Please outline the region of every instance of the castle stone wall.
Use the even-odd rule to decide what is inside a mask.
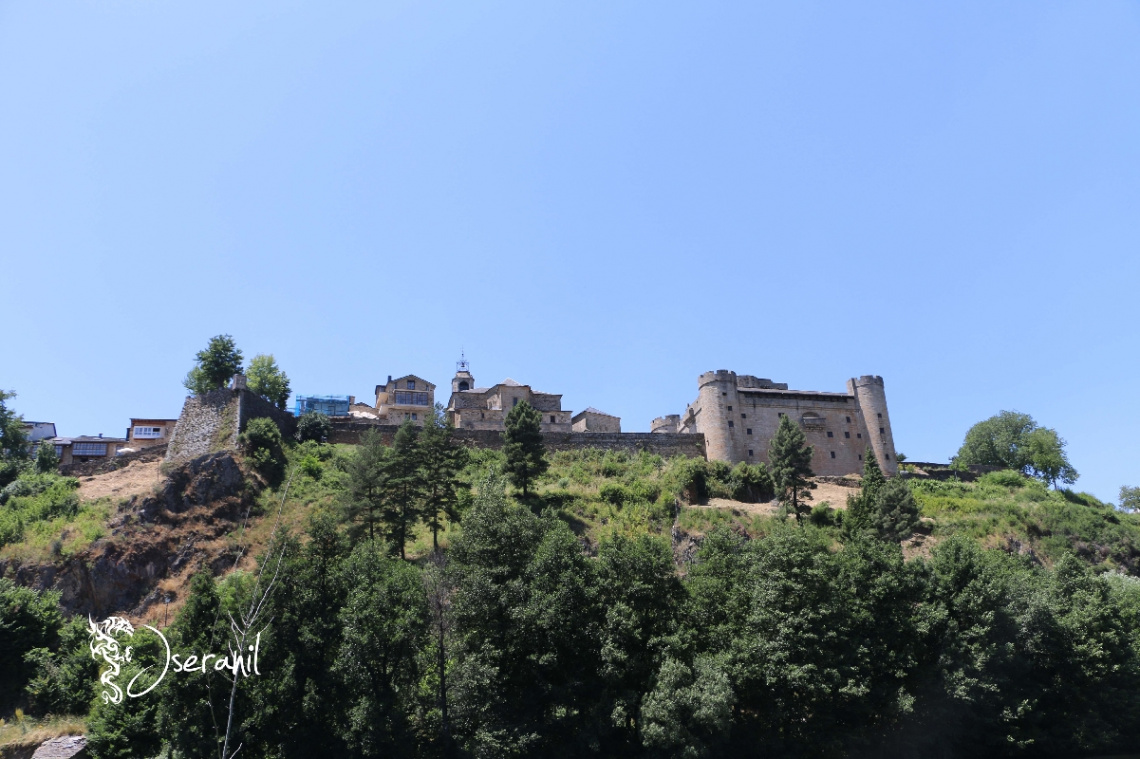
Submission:
[[[285,437],[294,435],[296,420],[292,415],[279,409],[259,396],[245,389],[234,390],[223,388],[198,396],[188,396],[167,446],[165,459],[169,461],[190,459],[218,451],[238,448],[238,436],[252,418],[268,417],[276,423]]]
[[[627,433],[584,433],[543,431],[543,439],[547,449],[552,451],[594,448],[635,453],[644,450],[667,458],[679,455],[694,458],[704,458],[704,436],[698,434]],[[395,425],[372,424],[361,420],[348,421],[334,420],[332,433],[329,438],[329,443],[358,444],[363,434],[369,430],[375,430],[379,432],[384,443],[390,445],[399,427]],[[483,448],[500,449],[502,445],[502,433],[497,430],[457,429],[453,431],[454,439],[465,445]]]

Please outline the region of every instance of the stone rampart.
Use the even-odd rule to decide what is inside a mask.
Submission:
[[[692,458],[704,458],[705,441],[703,434],[653,433],[597,433],[543,432],[543,439],[548,449],[553,451],[592,448],[636,453],[643,450],[666,457],[681,455]],[[393,425],[375,424],[359,420],[348,421],[334,420],[332,433],[329,438],[329,443],[358,444],[363,434],[369,430],[377,430],[386,445],[390,445],[399,426]],[[454,438],[462,444],[473,447],[497,449],[502,448],[502,433],[496,430],[455,429],[453,433]]]
[[[244,389],[234,390],[223,388],[198,396],[188,397],[169,441],[165,457],[167,461],[185,460],[224,450],[235,450],[238,446],[238,436],[252,418],[267,417],[275,422],[285,437],[294,435],[296,420],[292,415],[279,409],[250,391]]]

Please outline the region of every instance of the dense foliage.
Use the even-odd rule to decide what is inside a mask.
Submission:
[[[14,480],[25,466],[29,458],[28,439],[23,427],[23,418],[7,407],[7,401],[15,397],[15,393],[0,390],[0,489]]]
[[[210,339],[207,347],[196,354],[196,363],[187,375],[183,383],[185,388],[194,395],[200,395],[225,386],[235,374],[241,373],[243,356],[230,335],[219,335]]]
[[[1033,475],[1052,485],[1058,482],[1069,484],[1075,482],[1079,475],[1069,462],[1064,451],[1065,441],[1052,429],[1039,426],[1030,415],[1012,411],[1001,411],[999,414],[976,424],[967,433],[965,439],[955,458],[955,463],[962,465],[982,465],[1014,470]]]
[[[291,392],[290,382],[287,375],[277,364],[272,354],[258,354],[252,358],[246,371],[247,387],[250,391],[263,397],[280,409],[285,409]]]
[[[524,400],[512,408],[505,420],[505,429],[503,433],[503,449],[506,459],[506,471],[513,484],[522,490],[524,498],[528,495],[531,483],[545,472],[548,467],[541,429],[541,413]]]

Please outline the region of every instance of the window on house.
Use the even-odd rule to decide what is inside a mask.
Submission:
[[[850,433],[849,431],[845,431],[844,434],[846,436],[844,437],[849,439],[850,437]]]
[[[833,436],[833,432],[832,431],[828,431],[827,433],[827,437],[830,438],[834,437]]]
[[[413,380],[407,380],[406,383],[406,389],[409,390],[415,390],[415,381]]]
[[[133,437],[139,439],[153,439],[161,437],[162,427],[135,426]]]
[[[403,405],[428,406],[428,393],[421,391],[417,392],[407,391],[395,391],[395,405]]]
[[[62,457],[63,450],[63,446],[61,445],[57,445],[55,446],[54,447],[56,452],[56,456],[58,457]]]
[[[416,413],[412,413],[411,415],[411,419],[414,421],[418,420],[417,414]]]
[[[72,453],[77,456],[107,456],[107,444],[103,443],[87,443],[79,442],[73,444]]]
[[[836,458],[836,454],[835,451],[831,451],[830,454],[830,458],[834,459]]]
[[[746,434],[749,435],[753,435],[751,427],[746,429]]]

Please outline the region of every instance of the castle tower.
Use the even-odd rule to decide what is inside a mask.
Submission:
[[[467,390],[474,389],[475,385],[474,379],[469,370],[469,363],[465,358],[465,354],[461,352],[461,358],[456,365],[457,369],[452,381],[452,392],[455,393]]]
[[[859,406],[871,446],[884,473],[893,476],[898,471],[897,458],[885,395],[884,383],[882,377],[873,375],[865,375],[855,379],[847,380],[848,391],[854,395]]]
[[[698,431],[704,433],[706,444],[706,456],[710,460],[735,461],[739,459],[734,442],[733,428],[729,426],[733,413],[730,409],[738,405],[736,376],[735,372],[727,370],[718,370],[701,374],[698,381],[699,386],[698,403],[700,407],[700,419],[698,423]]]

